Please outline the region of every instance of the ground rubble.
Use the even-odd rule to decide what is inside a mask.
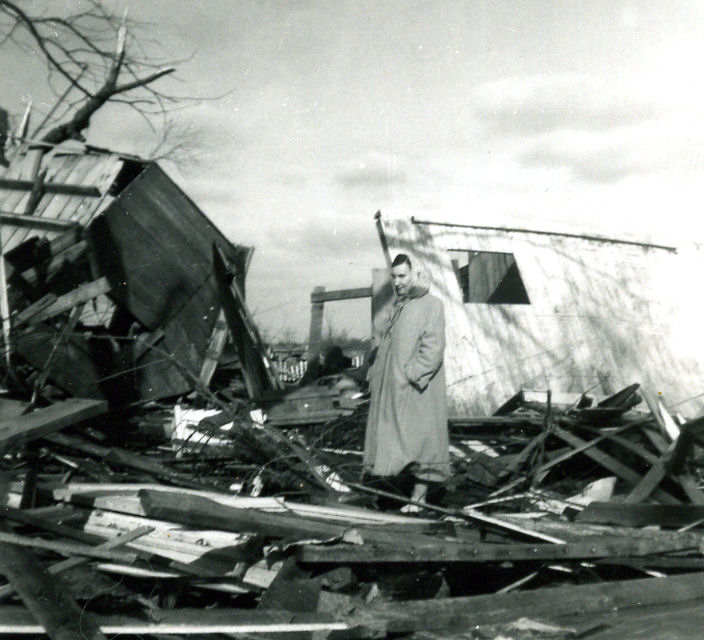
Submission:
[[[110,634],[197,636],[289,633],[336,637],[593,638],[636,635],[639,626],[658,624],[653,616],[680,611],[675,627],[702,621],[695,602],[704,596],[702,458],[704,419],[685,421],[667,410],[664,401],[633,385],[609,398],[521,390],[492,416],[450,419],[452,479],[434,489],[416,513],[404,514],[410,480],[404,476],[383,482],[361,476],[361,452],[367,404],[364,396],[306,420],[295,410],[289,425],[280,409],[272,422],[264,408],[244,399],[215,405],[194,394],[176,404],[152,403],[137,411],[111,410],[103,400],[68,398],[37,408],[22,400],[0,399],[3,493],[0,570],[6,581],[0,588],[0,633],[17,635],[46,633],[51,637],[104,637]]]

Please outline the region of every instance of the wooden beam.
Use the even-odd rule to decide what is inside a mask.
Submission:
[[[307,352],[306,357],[309,368],[317,365],[318,359],[322,346],[323,321],[324,313],[324,301],[312,302],[311,311]],[[325,290],[324,286],[316,286],[311,295],[311,300],[316,296],[323,295]]]
[[[653,525],[658,525],[666,527],[680,527],[704,519],[704,507],[691,505],[680,505],[634,504],[610,502],[599,502],[595,501],[586,506],[576,517],[577,522],[604,524],[611,524],[638,527]]]
[[[617,538],[559,545],[510,543],[506,544],[445,544],[440,540],[433,546],[417,548],[406,545],[401,537],[397,546],[387,546],[370,544],[325,546],[319,545],[304,545],[298,548],[297,557],[299,562],[336,564],[357,563],[462,563],[554,561],[616,557],[635,557],[692,549],[690,541],[656,541],[626,538]]]
[[[0,420],[0,447],[6,447],[44,437],[66,427],[107,412],[107,402],[100,400],[73,398],[53,404],[49,407],[35,410],[27,414],[12,418],[7,418]]]
[[[97,187],[71,184],[52,183],[46,182],[43,185],[43,192],[47,193],[93,197],[101,197],[101,192]],[[27,191],[32,191],[35,186],[35,180],[20,180],[0,178],[0,189]]]
[[[595,461],[633,486],[637,486],[641,481],[641,476],[630,468],[611,456],[596,448],[586,448],[581,452]],[[553,432],[558,437],[569,444],[574,447],[583,447],[588,443],[580,438],[560,427],[555,426]],[[661,489],[655,489],[653,495],[661,502],[668,504],[679,504],[678,500]]]
[[[436,226],[495,231],[505,233],[518,233],[538,235],[553,237],[565,237],[611,244],[621,244],[626,245],[660,249],[673,253],[677,253],[677,248],[672,246],[668,246],[642,242],[619,239],[595,235],[588,235],[563,232],[556,232],[541,230],[533,230],[522,228],[518,228],[485,226],[422,220],[411,217],[411,222],[416,225],[431,225]]]
[[[81,285],[72,291],[58,298],[49,306],[27,320],[28,324],[33,324],[47,320],[59,314],[72,309],[78,305],[93,299],[100,295],[108,293],[111,289],[111,285],[106,277],[102,277],[97,280],[87,283]]]
[[[8,226],[28,228],[52,231],[64,231],[81,227],[80,223],[73,221],[60,220],[55,218],[50,218],[36,217],[25,214],[2,213],[0,216],[0,222]]]
[[[316,287],[311,294],[311,303],[317,303],[365,298],[371,297],[372,293],[372,288],[370,287],[346,289],[342,290],[325,291],[323,287]]]
[[[386,603],[361,609],[360,614],[373,619],[386,620],[388,633],[404,633],[416,631],[455,628],[469,629],[479,624],[491,624],[524,617],[553,619],[558,616],[577,614],[591,614],[637,607],[644,610],[648,606],[697,600],[704,597],[704,572],[663,578],[654,578],[614,581],[602,583],[543,588],[499,594]]]

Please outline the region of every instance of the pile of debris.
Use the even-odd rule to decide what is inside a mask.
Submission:
[[[701,621],[693,602],[704,596],[703,557],[704,494],[700,490],[704,419],[681,423],[663,405],[634,385],[607,399],[521,391],[491,417],[451,419],[453,476],[414,517],[399,514],[398,507],[408,503],[401,479],[386,486],[360,482],[365,402],[329,420],[270,425],[261,411],[231,410],[226,425],[222,413],[188,408],[143,410],[118,426],[105,400],[68,399],[28,411],[28,402],[1,401],[5,526],[0,535],[0,570],[8,578],[0,611],[0,629],[6,633],[37,633],[43,627],[52,638],[68,633],[178,634],[316,632],[337,637],[379,637],[402,634],[460,633],[467,637],[607,637],[652,626],[655,616],[679,610],[678,626]],[[652,410],[638,411],[642,394]]]
[[[452,478],[429,493],[427,505],[408,500],[411,479],[403,476],[383,482],[362,477],[362,450],[368,402],[362,372],[343,369],[288,388],[278,378],[244,300],[244,282],[252,249],[231,244],[156,164],[95,149],[63,146],[23,149],[0,180],[4,253],[1,278],[5,391],[0,397],[1,479],[0,584],[0,633],[100,638],[107,634],[187,635],[285,633],[352,638],[398,636],[488,638],[602,638],[639,633],[651,637],[661,615],[679,613],[668,621],[670,637],[693,637],[702,622],[697,600],[704,596],[702,457],[704,419],[684,420],[636,384],[608,397],[521,391],[490,416],[450,419]],[[420,510],[413,516],[399,512],[407,504]],[[312,301],[340,298],[334,291]]]

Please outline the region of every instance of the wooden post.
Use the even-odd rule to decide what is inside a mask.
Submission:
[[[324,306],[324,300],[317,302],[312,302],[311,309],[311,314],[308,343],[307,358],[308,366],[317,361],[319,355],[322,347],[323,320]],[[311,295],[312,300],[316,294],[320,294],[325,291],[325,286],[316,286]]]
[[[9,300],[8,300],[4,253],[3,244],[2,224],[0,222],[0,314],[2,317],[2,335],[3,349],[7,366],[9,369],[11,360],[10,337],[11,328],[10,317]]]
[[[387,266],[390,271],[391,268],[391,260],[390,253],[387,240],[383,229],[383,225],[381,219],[381,212],[377,211],[375,218],[377,230],[384,255],[386,260]]]

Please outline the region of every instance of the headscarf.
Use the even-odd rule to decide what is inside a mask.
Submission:
[[[408,293],[404,296],[396,296],[392,309],[388,317],[384,335],[388,336],[392,330],[397,320],[406,304],[409,300],[419,298],[425,295],[429,292],[430,279],[426,272],[419,270],[415,272],[413,284],[410,287]]]

